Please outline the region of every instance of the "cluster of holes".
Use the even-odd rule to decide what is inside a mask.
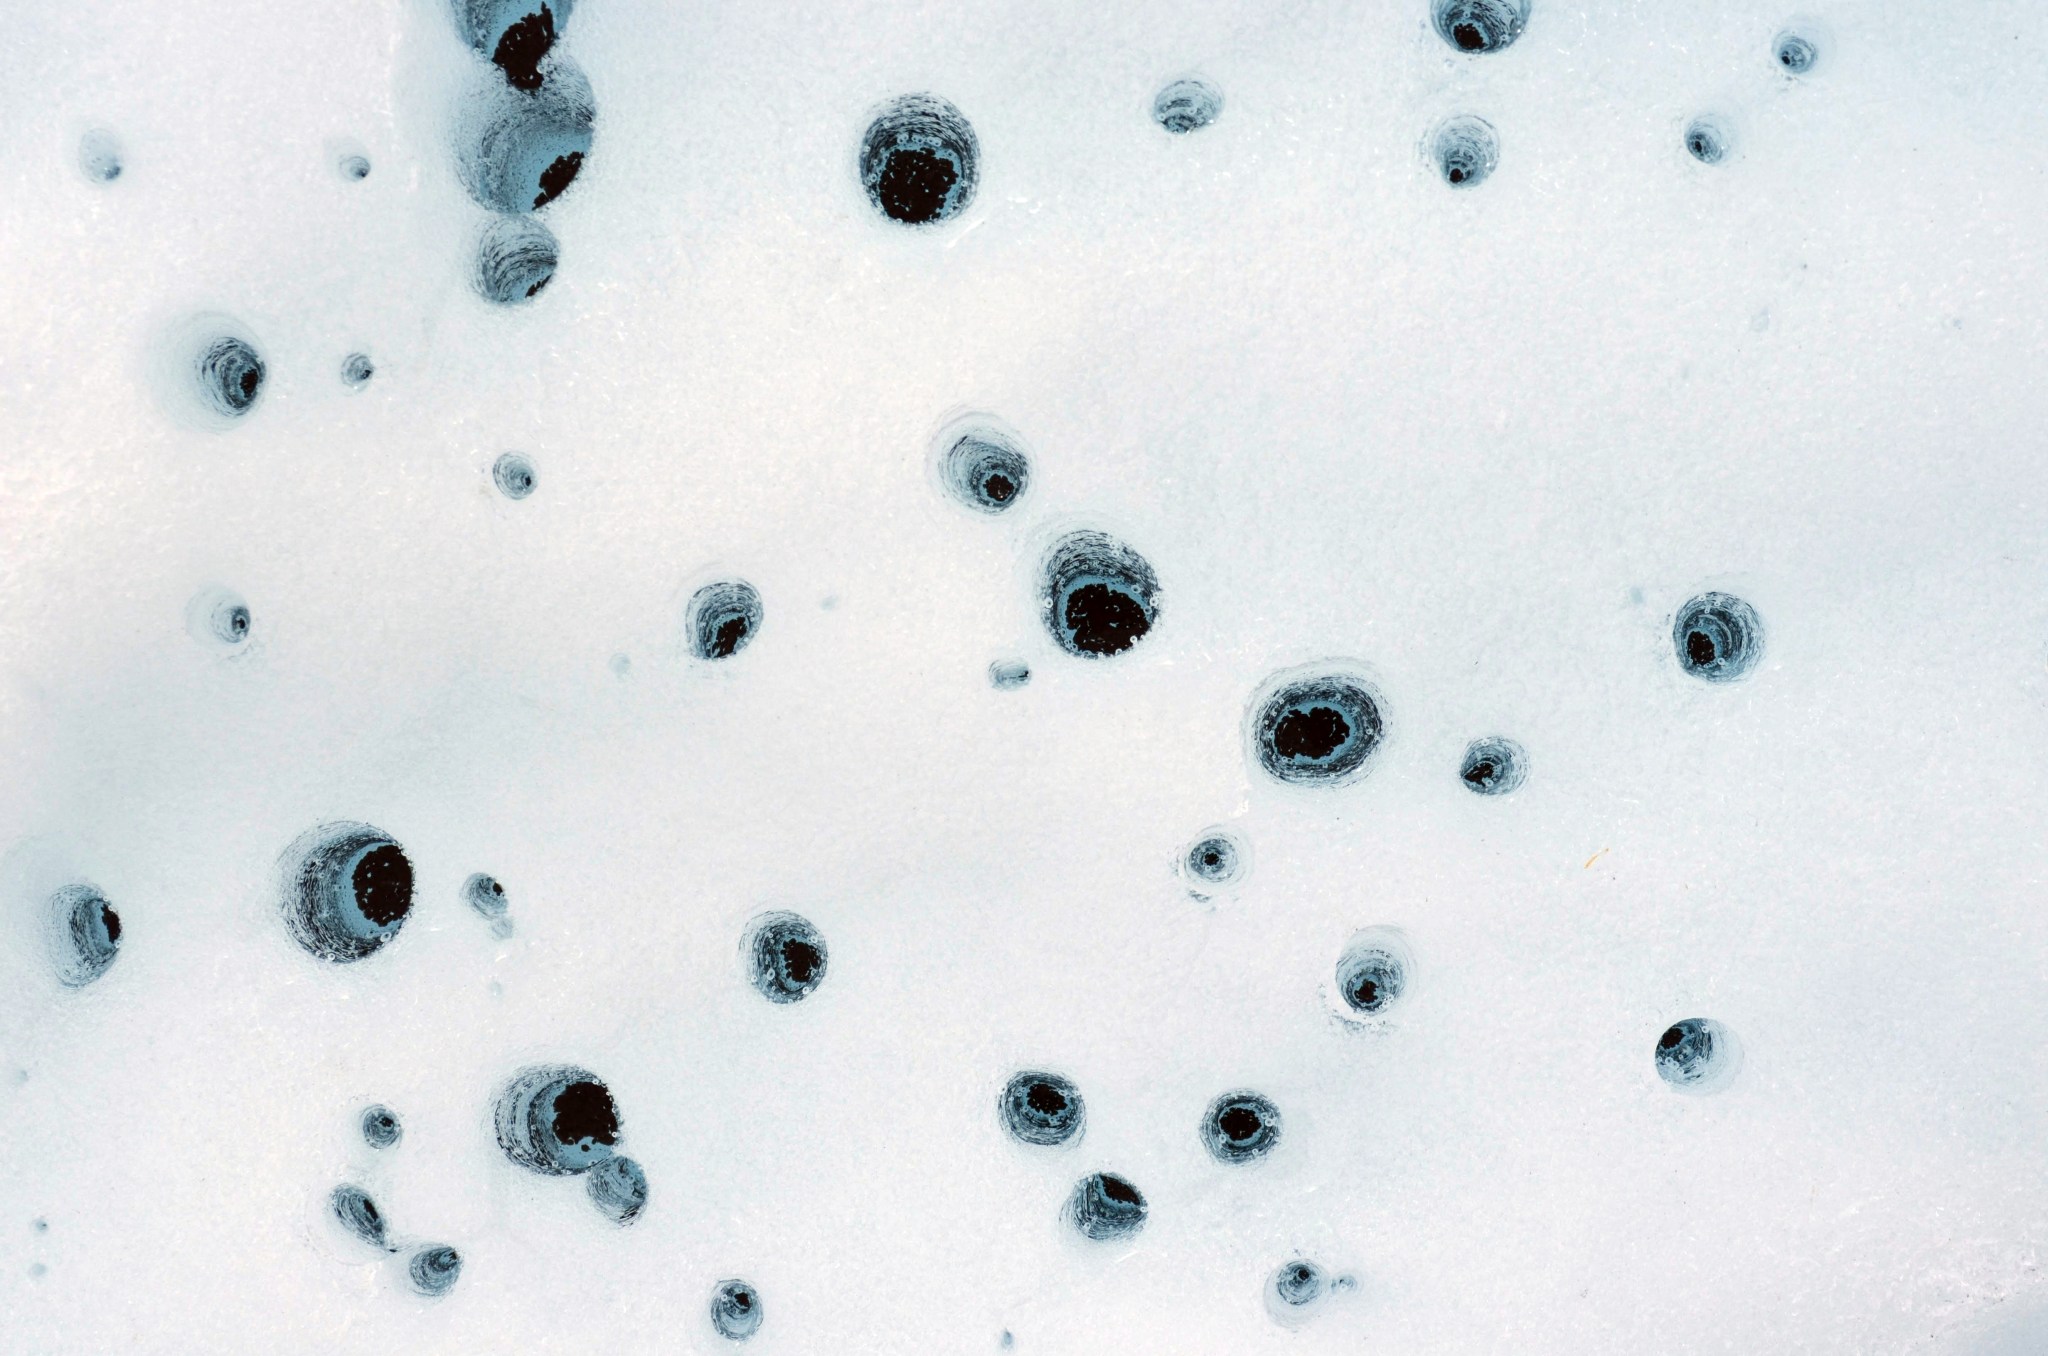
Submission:
[[[957,216],[973,202],[979,179],[979,145],[970,123],[955,105],[930,94],[910,94],[894,101],[875,115],[861,141],[858,158],[859,178],[873,207],[889,219],[912,226],[941,222]]]
[[[326,1198],[326,1215],[345,1235],[386,1255],[407,1253],[408,1247],[393,1238],[386,1216],[366,1189],[351,1182],[335,1186]],[[439,1242],[413,1246],[403,1264],[404,1277],[415,1293],[430,1299],[446,1295],[456,1284],[462,1268],[462,1257],[456,1248]],[[378,1105],[364,1109],[357,1125],[366,1143],[380,1151],[397,1146],[402,1134],[397,1117],[388,1108]]]

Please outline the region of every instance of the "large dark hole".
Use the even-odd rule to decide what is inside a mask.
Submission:
[[[1453,26],[1453,37],[1456,44],[1460,49],[1468,52],[1483,50],[1487,44],[1487,35],[1479,25],[1469,22],[1462,22]]]
[[[1065,600],[1063,620],[1073,636],[1073,644],[1079,650],[1098,655],[1113,655],[1128,649],[1148,632],[1151,622],[1139,601],[1127,591],[1099,582],[1090,582],[1072,591]]]
[[[988,475],[983,484],[983,492],[988,499],[996,503],[1007,503],[1017,491],[1014,482],[1006,475],[996,473]]]
[[[958,177],[958,172],[951,159],[924,148],[899,148],[888,153],[876,186],[876,191],[884,211],[893,219],[910,224],[922,224],[936,219],[943,209]]]
[[[1351,728],[1341,712],[1330,706],[1318,705],[1305,709],[1292,708],[1282,716],[1274,733],[1273,746],[1284,758],[1322,761],[1331,757],[1351,737]]]
[[[1068,1104],[1067,1099],[1055,1088],[1049,1084],[1041,1082],[1032,1085],[1027,1095],[1027,1100],[1032,1109],[1044,1115],[1053,1115],[1065,1110]]]
[[[1100,1180],[1103,1195],[1113,1201],[1127,1205],[1135,1205],[1140,1203],[1140,1196],[1134,1187],[1120,1178],[1104,1174]]]
[[[100,906],[101,922],[110,943],[118,943],[123,932],[118,914],[110,907],[103,903]]]
[[[516,88],[530,92],[538,90],[544,82],[539,66],[553,46],[556,36],[553,16],[548,6],[543,4],[537,13],[530,13],[508,26],[499,40],[491,61],[503,71],[508,82]]]
[[[365,918],[380,927],[389,926],[404,918],[410,909],[413,891],[413,872],[409,861],[398,846],[388,843],[368,851],[354,866],[351,882],[357,907]]]
[[[724,658],[733,656],[741,647],[748,633],[748,622],[744,616],[734,616],[720,622],[715,631],[710,653],[710,658]]]
[[[557,1139],[564,1144],[574,1144],[586,1138],[603,1145],[616,1144],[618,1129],[616,1108],[607,1088],[600,1083],[581,1081],[571,1084],[555,1097],[553,1130]]]
[[[1717,657],[1717,647],[1713,637],[1704,631],[1696,629],[1688,632],[1686,639],[1687,655],[1694,667],[1706,667],[1714,663]]]
[[[783,944],[782,951],[785,968],[791,980],[800,985],[809,984],[821,965],[821,957],[817,948],[803,941],[791,940]]]
[[[541,174],[538,181],[539,192],[534,199],[533,206],[537,210],[554,199],[567,189],[577,176],[583,159],[583,151],[572,151],[557,157]]]
[[[1258,1114],[1250,1108],[1239,1106],[1226,1110],[1219,1119],[1219,1125],[1232,1141],[1241,1142],[1252,1138],[1257,1135],[1262,1127],[1262,1121]]]
[[[1666,1031],[1660,1039],[1660,1047],[1666,1049],[1675,1048],[1683,1039],[1683,1032],[1676,1025]]]

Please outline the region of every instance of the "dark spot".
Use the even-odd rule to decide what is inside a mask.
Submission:
[[[479,239],[473,283],[480,296],[496,305],[516,305],[538,294],[551,280],[559,261],[559,244],[551,231],[540,222],[524,216],[502,215],[493,218]]]
[[[1159,613],[1159,584],[1150,564],[1130,547],[1100,532],[1082,531],[1067,534],[1054,544],[1043,563],[1042,608],[1049,631],[1064,651],[1077,657],[1093,659],[1119,655],[1139,642],[1156,624]]]
[[[1678,1046],[1684,1039],[1684,1032],[1678,1027],[1674,1026],[1668,1029],[1660,1039],[1660,1046],[1665,1049],[1672,1049]]]
[[[1730,141],[1728,130],[1720,120],[1711,116],[1694,119],[1687,127],[1684,140],[1687,151],[1695,160],[1708,165],[1718,164],[1727,157]]]
[[[1529,18],[1529,0],[1433,0],[1433,23],[1440,37],[1458,51],[1469,54],[1498,52],[1512,44],[1520,35]]]
[[[379,950],[398,932],[411,910],[414,876],[411,863],[397,843],[377,829],[364,824],[339,823],[320,826],[297,840],[285,855],[287,885],[281,904],[284,918],[295,939],[312,955],[331,962],[357,961]]]
[[[500,69],[513,87],[528,92],[538,90],[544,81],[540,66],[556,41],[554,16],[550,8],[544,3],[537,12],[528,14],[507,25],[498,39],[491,57],[492,63]]]
[[[1085,1126],[1085,1104],[1074,1082],[1060,1075],[1040,1070],[1019,1072],[1007,1081],[998,1099],[999,1118],[1007,1132],[1021,1144],[1047,1148],[1066,1143],[1080,1136]]]
[[[685,633],[692,653],[697,659],[714,661],[728,659],[747,647],[759,630],[764,619],[763,603],[759,593],[751,584],[738,580],[726,580],[704,586],[693,594],[685,609]]]
[[[826,977],[830,957],[823,938],[808,920],[794,913],[778,912],[758,916],[750,928],[746,945],[752,985],[769,1001],[779,1004],[797,1003],[812,994]]]
[[[554,1096],[551,1129],[557,1141],[568,1146],[589,1142],[610,1146],[617,1142],[619,1125],[616,1109],[608,1089],[600,1081],[586,1080],[571,1083]]]
[[[1459,773],[1461,780],[1474,793],[1491,796],[1505,795],[1519,788],[1527,777],[1527,756],[1519,744],[1503,737],[1493,736],[1474,740],[1465,750]]]
[[[719,1336],[734,1342],[742,1342],[754,1337],[763,1323],[764,1311],[758,1294],[750,1284],[742,1280],[731,1279],[720,1282],[714,1289],[709,1306],[710,1320],[714,1330]]]
[[[559,156],[541,173],[538,183],[539,190],[534,199],[532,206],[537,210],[560,195],[575,180],[585,156],[582,151],[570,151]]]
[[[1725,1027],[1712,1019],[1690,1018],[1675,1023],[1659,1037],[1654,1053],[1656,1071],[1665,1082],[1680,1091],[1699,1093],[1718,1091],[1733,1075],[1740,1056],[1737,1043]]]
[[[862,140],[857,163],[862,182],[872,204],[888,218],[909,225],[923,225],[955,217],[971,203],[977,186],[979,147],[971,126],[957,108],[942,99],[922,94],[902,97],[883,110],[870,125]]]
[[[113,944],[119,944],[122,930],[119,915],[103,902],[100,906],[100,917],[103,930],[109,942]]]
[[[1233,1165],[1251,1162],[1270,1153],[1280,1140],[1281,1122],[1277,1109],[1270,1100],[1254,1092],[1240,1091],[1220,1096],[1210,1107],[1201,1127],[1201,1139],[1211,1155],[1219,1162]]]
[[[1111,1173],[1096,1173],[1080,1180],[1067,1202],[1066,1213],[1073,1226],[1085,1237],[1095,1241],[1112,1241],[1132,1237],[1142,1230],[1148,1215],[1148,1206],[1139,1190],[1126,1179]]]
[[[1287,784],[1339,786],[1363,774],[1384,736],[1382,705],[1375,691],[1364,679],[1338,670],[1276,676],[1255,700],[1249,724],[1254,759],[1268,775]]]
[[[995,503],[1005,504],[1016,494],[1016,485],[1008,476],[998,473],[987,476],[983,483],[983,497]]]
[[[1411,962],[1405,941],[1391,929],[1375,928],[1356,934],[1340,955],[1335,968],[1336,993],[1341,1001],[1338,1015],[1351,1019],[1379,1019],[1404,996],[1409,983]]]
[[[1764,639],[1761,621],[1753,607],[1744,600],[1725,593],[1712,592],[1696,596],[1683,604],[1674,620],[1672,634],[1682,670],[1707,682],[1724,683],[1744,678],[1760,660]]]
[[[1322,1297],[1326,1288],[1326,1281],[1321,1268],[1307,1261],[1297,1261],[1282,1266],[1274,1273],[1271,1283],[1272,1297],[1284,1306],[1294,1310],[1310,1304]]]
[[[413,884],[412,864],[394,843],[372,848],[360,858],[353,869],[351,880],[358,907],[366,918],[380,927],[388,926],[403,918],[411,907]]]

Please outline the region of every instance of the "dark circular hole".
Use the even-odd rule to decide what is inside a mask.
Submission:
[[[1473,793],[1491,796],[1505,795],[1519,788],[1527,776],[1527,757],[1520,745],[1504,737],[1490,736],[1471,742],[1464,753],[1459,774],[1462,781]]]
[[[1298,1308],[1312,1303],[1322,1296],[1326,1288],[1326,1282],[1321,1268],[1307,1261],[1297,1261],[1283,1266],[1274,1273],[1271,1284],[1273,1295],[1281,1304],[1290,1308]]]
[[[1773,50],[1775,59],[1781,68],[1791,75],[1803,75],[1811,71],[1819,61],[1820,53],[1819,44],[1812,37],[1794,32],[1784,32],[1775,39]]]
[[[1384,736],[1382,706],[1376,693],[1362,678],[1330,670],[1271,682],[1253,711],[1252,740],[1256,760],[1270,777],[1285,783],[1310,786],[1339,786],[1363,774]]]
[[[826,978],[830,956],[822,936],[808,920],[792,912],[769,913],[757,919],[750,930],[748,948],[751,983],[762,995],[777,1004],[795,1003],[811,995]]]
[[[1378,1018],[1402,998],[1408,985],[1409,965],[1405,948],[1386,929],[1370,930],[1354,938],[1340,955],[1335,970],[1336,990],[1344,1005],[1339,1014],[1357,1018]]]
[[[367,383],[374,373],[374,367],[370,358],[363,353],[352,353],[345,358],[341,372],[343,383],[353,388],[359,388]]]
[[[1072,1224],[1084,1237],[1097,1241],[1110,1241],[1132,1237],[1142,1229],[1147,1219],[1148,1207],[1141,1193],[1132,1183],[1116,1174],[1097,1173],[1082,1179],[1068,1200],[1067,1213]]]
[[[710,1319],[715,1332],[721,1337],[735,1342],[748,1340],[759,1331],[764,1317],[764,1311],[757,1292],[746,1282],[734,1279],[720,1282],[714,1289],[710,1303]]]
[[[552,1101],[551,1131],[558,1142],[565,1145],[579,1145],[587,1142],[610,1146],[617,1143],[619,1124],[616,1107],[606,1086],[597,1080],[581,1080],[570,1083],[556,1094]]]
[[[978,182],[979,144],[965,116],[949,102],[926,93],[902,97],[885,108],[871,123],[862,140],[857,163],[861,179],[871,203],[888,218],[909,225],[929,224],[955,217],[972,202]]]
[[[575,1066],[551,1065],[525,1068],[502,1089],[493,1107],[498,1144],[515,1163],[543,1175],[564,1176],[586,1173],[611,1157],[623,1135],[621,1118],[607,1085],[593,1073]]]
[[[1213,1102],[1202,1124],[1202,1140],[1212,1157],[1224,1164],[1244,1164],[1266,1156],[1280,1142],[1281,1120],[1277,1109],[1269,1099],[1248,1090],[1223,1095]]]
[[[747,646],[758,632],[765,616],[760,593],[750,584],[735,579],[709,584],[696,591],[686,608],[685,627],[692,654],[700,660],[721,660],[731,658]]]
[[[1689,1018],[1675,1023],[1664,1031],[1657,1041],[1654,1053],[1655,1066],[1660,1077],[1675,1089],[1688,1092],[1711,1092],[1724,1085],[1733,1072],[1736,1058],[1736,1044],[1726,1028],[1711,1019]]]
[[[463,886],[463,896],[473,910],[484,917],[494,921],[504,918],[508,911],[508,903],[502,884],[489,875],[478,873],[469,877]]]
[[[543,83],[542,63],[553,48],[557,36],[554,12],[548,4],[542,2],[536,10],[522,15],[504,25],[491,49],[491,63],[499,68],[510,85],[517,89],[530,92],[539,90]]]
[[[1706,682],[1721,683],[1742,679],[1755,668],[1763,649],[1763,626],[1753,606],[1729,593],[1709,592],[1686,601],[1673,620],[1672,638],[1682,670]]]
[[[1060,538],[1048,552],[1042,566],[1041,608],[1048,630],[1063,650],[1077,657],[1093,659],[1118,655],[1138,643],[1157,624],[1160,608],[1160,588],[1150,564],[1132,548],[1098,531],[1077,531]]]
[[[1080,1135],[1085,1125],[1085,1103],[1074,1082],[1055,1073],[1034,1070],[1017,1073],[1006,1083],[998,1100],[999,1116],[1007,1132],[1022,1144],[1049,1147],[1069,1142]]]
[[[371,164],[367,157],[360,154],[348,154],[341,157],[338,162],[338,169],[343,178],[350,181],[360,181],[366,179],[371,171]]]
[[[1509,47],[1521,34],[1529,18],[1529,0],[1434,0],[1432,15],[1434,27],[1441,38],[1456,50],[1470,55],[1497,52]]]
[[[259,395],[266,371],[263,361],[249,342],[236,336],[222,336],[209,341],[197,359],[196,367],[202,401],[217,414],[230,418],[240,418],[253,408]]]
[[[1429,138],[1429,154],[1446,182],[1456,188],[1472,188],[1483,182],[1497,166],[1499,155],[1498,133],[1488,121],[1471,115],[1460,115],[1446,119],[1435,127]]]

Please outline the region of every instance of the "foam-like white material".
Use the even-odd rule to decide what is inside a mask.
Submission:
[[[463,191],[452,137],[492,76],[438,0],[312,5],[16,5],[0,85],[0,748],[0,1344],[21,1352],[712,1352],[711,1289],[730,1276],[759,1288],[762,1352],[1049,1352],[2013,1352],[2048,1343],[2048,1093],[2043,741],[2048,738],[2041,13],[2017,2],[1822,6],[1823,63],[1794,81],[1772,62],[1778,6],[1534,3],[1512,49],[1465,58],[1436,36],[1426,1],[912,6],[583,0],[561,34],[597,101],[593,153],[546,217],[562,262],[531,305],[486,306],[469,281],[484,214]],[[499,1152],[491,1097],[528,1063],[582,1064],[608,1080],[652,1195],[630,1228]],[[278,918],[278,855],[315,824],[355,819],[394,835],[416,868],[416,906],[395,941],[347,967],[300,952]],[[1279,787],[1247,764],[1246,702],[1278,670],[1334,657],[1365,666],[1388,719],[1370,774],[1336,791]],[[908,230],[868,205],[854,157],[875,108],[921,90],[952,101],[979,137],[979,190],[959,219]],[[1114,660],[1064,655],[1041,626],[1034,574],[1046,543],[1073,527],[1114,533],[1159,573],[1158,625]],[[184,417],[164,346],[197,316],[229,316],[265,360],[261,399],[231,426]],[[964,513],[933,480],[933,437],[963,408],[999,417],[1033,457],[1029,497],[1004,515]],[[1747,598],[1767,628],[1763,661],[1739,684],[1692,681],[1672,654],[1672,614],[1708,588]],[[82,989],[57,983],[40,905],[63,879],[92,882],[120,912],[119,961]],[[795,910],[830,941],[830,975],[803,1003],[764,1003],[741,969],[749,918]],[[460,1282],[432,1301],[323,1216],[337,1183],[370,1190],[399,1240],[458,1247]],[[1415,974],[1395,1014],[1359,1028],[1332,1015],[1333,965],[1356,932],[1398,927]],[[1049,1151],[1004,1138],[995,1094],[1019,1068],[1061,1071],[1087,1095],[1086,1135]],[[1714,1096],[1674,1096],[1651,1057],[1665,1027],[1697,1015],[1739,1035],[1742,1066]],[[1212,1098],[1247,1087],[1285,1111],[1284,1141],[1257,1164],[1219,1166],[1197,1133]],[[686,657],[684,603],[726,577],[759,589],[764,624],[729,661]],[[1087,1244],[1059,1219],[1076,1180],[1106,1169],[1143,1188],[1149,1222],[1126,1243]],[[1498,167],[1454,192],[1422,160],[1430,129],[1462,112],[1498,129]],[[1212,825],[1252,845],[1251,870],[1210,902],[1190,898],[1180,854]],[[1265,1287],[1296,1256],[1352,1281],[1299,1327],[1274,1322]],[[1528,749],[1526,785],[1481,798],[1456,775],[1468,742],[1498,733]],[[1174,137],[1151,121],[1153,95],[1189,75],[1225,95],[1214,125]],[[208,590],[249,607],[247,643],[223,647],[187,629]],[[1682,129],[1710,111],[1732,135],[1722,164],[1688,158]],[[474,872],[504,884],[509,936],[464,901]],[[491,480],[504,451],[532,459],[533,495],[508,501]],[[370,1150],[357,1119],[374,1102],[404,1118],[397,1146]],[[119,146],[119,177],[89,179],[80,147]],[[1017,657],[1030,683],[998,691],[989,664]]]

